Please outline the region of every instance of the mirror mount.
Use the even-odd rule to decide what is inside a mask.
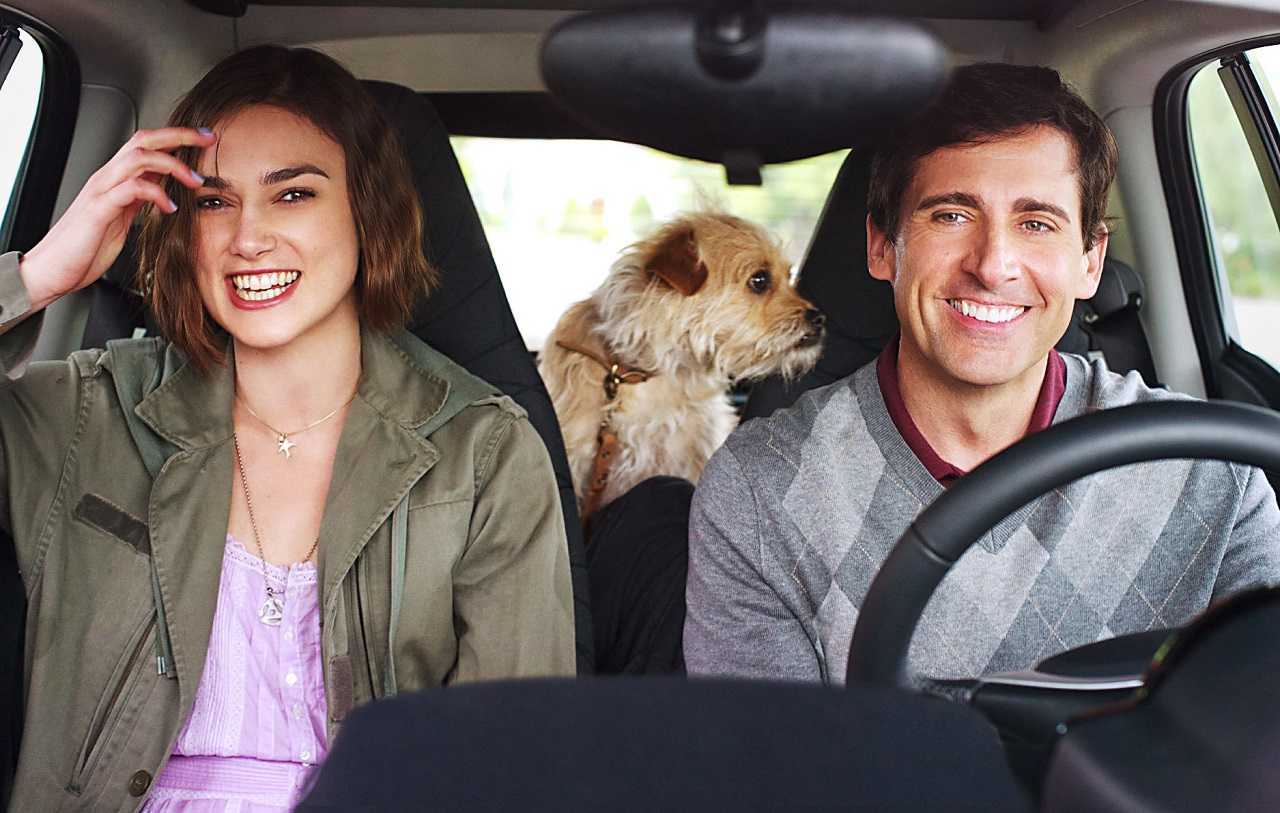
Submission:
[[[765,39],[768,17],[760,0],[719,0],[696,19],[695,30],[696,53],[699,62],[710,76],[729,81],[746,79],[758,71],[764,59]]]

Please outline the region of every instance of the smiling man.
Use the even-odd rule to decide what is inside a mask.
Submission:
[[[1096,291],[1107,245],[1105,206],[1118,161],[1115,142],[1100,118],[1050,69],[1000,65],[974,65],[958,69],[941,97],[890,139],[873,164],[867,220],[868,272],[892,285],[900,332],[878,359],[847,378],[804,395],[792,408],[740,426],[704,470],[692,505],[684,650],[689,673],[841,681],[859,606],[888,551],[918,513],[958,477],[1029,433],[1090,411],[1179,396],[1145,387],[1137,373],[1122,378],[1095,362],[1053,350],[1069,324],[1074,303]],[[1261,471],[1215,461],[1166,461],[1104,472],[1047,494],[1001,522],[957,563],[928,606],[911,647],[911,667],[917,674],[950,678],[1026,668],[1056,652],[1115,635],[1182,624],[1213,600],[1248,587],[1280,582],[1280,509]]]

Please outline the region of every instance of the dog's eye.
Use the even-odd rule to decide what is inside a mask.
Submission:
[[[763,293],[769,289],[771,282],[769,271],[761,270],[752,275],[747,282],[747,287],[754,293],[758,294]]]

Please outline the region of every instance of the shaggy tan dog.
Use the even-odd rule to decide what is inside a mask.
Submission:
[[[738,421],[726,391],[733,380],[758,378],[775,373],[796,377],[811,368],[819,356],[824,317],[790,285],[790,266],[773,240],[761,228],[736,217],[717,213],[682,216],[624,251],[601,286],[586,300],[576,303],[563,315],[544,346],[539,364],[563,432],[580,509],[585,517],[645,479],[662,473],[696,481],[711,454],[721,445]],[[610,400],[605,379],[614,364],[617,376]],[[602,465],[596,456],[603,440],[607,459]]]

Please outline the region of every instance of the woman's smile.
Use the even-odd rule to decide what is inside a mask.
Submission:
[[[235,307],[245,310],[259,309],[273,306],[286,300],[296,288],[301,275],[297,270],[257,270],[228,275],[226,279],[231,302]]]

